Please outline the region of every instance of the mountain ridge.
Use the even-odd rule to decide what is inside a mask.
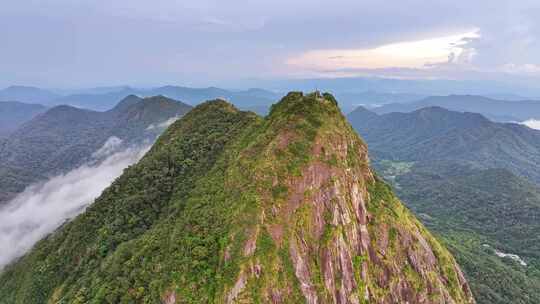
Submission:
[[[246,109],[252,107],[260,109],[260,113],[265,113],[270,105],[275,102],[279,96],[273,92],[262,89],[250,89],[242,91],[228,90],[215,87],[199,88],[195,88],[180,86],[169,85],[165,86],[147,89],[141,89],[126,87],[122,87],[117,90],[99,92],[85,92],[77,93],[60,97],[52,101],[52,104],[69,104],[90,109],[104,111],[111,109],[114,102],[129,95],[142,96],[140,97],[160,95],[181,101],[191,105],[196,105],[206,100],[218,98],[225,98],[240,107]]]
[[[47,110],[45,106],[38,104],[32,104],[24,103],[16,101],[0,101],[0,138],[8,136],[12,132],[25,123],[30,120],[37,115]]]
[[[540,101],[534,100],[525,100],[513,101],[499,100],[477,95],[449,95],[447,96],[431,96],[418,101],[406,103],[396,103],[383,105],[372,110],[379,114],[385,114],[393,112],[411,112],[418,109],[433,106],[439,106],[454,111],[479,113],[487,117],[496,121],[506,122],[513,121],[524,121],[530,119],[540,118]]]
[[[164,128],[149,129],[149,125],[163,123],[170,119],[186,113],[191,107],[180,102],[162,97],[151,97],[130,102],[126,99],[120,102],[121,107],[105,112],[99,112],[63,105],[54,107],[45,112],[38,115],[11,134],[0,143],[0,205],[32,183],[44,180],[51,176],[65,172],[89,161],[93,153],[103,146],[109,138],[114,137],[118,138],[124,146],[140,144],[146,140],[152,141]]]
[[[451,160],[485,168],[506,168],[517,174],[539,183],[540,177],[532,165],[540,163],[540,131],[515,123],[499,123],[490,121],[480,114],[467,112],[463,113],[444,109],[439,107],[428,107],[408,113],[395,112],[374,116],[372,112],[363,109],[349,114],[348,118],[357,131],[369,142],[370,147],[376,156],[382,159],[395,159],[400,161]]]
[[[229,103],[218,101],[203,103],[171,126],[137,165],[131,167],[84,213],[41,242],[28,254],[0,275],[0,302],[90,301],[189,302],[243,303],[257,301],[271,303],[359,303],[374,302],[475,303],[465,279],[452,257],[393,195],[390,189],[370,170],[366,147],[343,117],[334,98],[328,94],[292,92],[272,107],[268,116],[263,119],[252,113],[239,111]]]
[[[468,168],[456,163],[436,164],[416,163],[408,171],[393,177],[394,184],[399,186],[398,194],[421,219],[423,223],[441,239],[453,253],[467,275],[471,287],[478,303],[500,304],[516,302],[521,303],[537,303],[540,299],[540,294],[534,286],[540,284],[538,245],[538,232],[540,228],[537,219],[540,214],[540,188],[532,183],[505,169],[489,169],[483,170]],[[520,258],[520,263],[499,254],[513,254]]]
[[[51,101],[60,96],[55,93],[49,90],[28,86],[14,85],[0,90],[0,101],[17,101],[31,104],[35,103],[47,105]]]

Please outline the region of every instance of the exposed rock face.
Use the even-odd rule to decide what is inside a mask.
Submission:
[[[243,299],[262,298],[265,302],[278,303],[290,302],[295,289],[300,291],[302,300],[309,303],[473,303],[474,301],[461,272],[453,259],[401,204],[369,168],[367,149],[338,113],[331,113],[318,128],[308,151],[310,156],[298,174],[280,176],[279,157],[293,145],[304,140],[307,135],[294,123],[303,124],[302,119],[291,118],[284,126],[274,126],[274,137],[261,154],[267,161],[274,158],[273,171],[264,166],[255,174],[258,178],[255,182],[264,185],[257,190],[263,194],[264,218],[257,225],[257,233],[268,233],[275,251],[285,250],[288,255],[261,266],[256,261],[269,260],[272,251],[253,250],[253,235],[245,242],[245,248],[249,248],[251,258],[242,263],[241,269],[249,269],[253,262],[260,266],[259,272],[241,271],[233,288],[225,292],[227,299]],[[276,111],[294,112],[293,108],[312,99],[331,108],[334,100],[314,95],[302,97],[297,94],[290,94]],[[281,287],[279,282],[275,282],[273,269],[286,272],[287,258],[294,271],[287,285]],[[281,187],[283,193],[278,199],[268,191],[267,184],[260,180],[272,180],[273,189]],[[259,295],[255,295],[249,285],[258,286]]]
[[[88,219],[82,216],[69,224],[54,237],[40,244],[34,253],[12,268],[7,276],[0,278],[2,284],[10,276],[34,274],[24,268],[38,263],[40,255],[55,262],[56,268],[46,275],[54,278],[31,285],[26,280],[16,279],[24,286],[0,287],[0,293],[18,299],[11,289],[35,288],[37,296],[51,299],[50,290],[58,290],[56,298],[117,301],[177,303],[352,303],[474,303],[466,281],[451,255],[425,229],[397,199],[390,190],[370,169],[367,148],[345,120],[332,95],[290,93],[279,103],[274,105],[269,116],[263,119],[240,113],[234,107],[221,101],[202,105],[172,126],[138,165],[131,169],[91,207],[90,213],[101,216]],[[152,193],[150,202],[125,209],[135,213],[146,207],[163,206],[164,213],[156,216],[154,222],[147,221],[135,237],[99,255],[78,245],[79,237],[74,237],[69,231],[83,231],[84,235],[129,236],[133,231],[115,224],[118,216],[127,216],[125,210],[107,221],[97,223],[113,203],[120,204],[131,200],[116,198],[128,189],[137,195]],[[143,172],[151,172],[143,190],[131,185]],[[165,174],[170,196],[163,196],[162,183],[151,183]],[[107,240],[99,237],[85,241],[93,248]],[[58,248],[74,248],[80,251],[67,257]],[[79,271],[80,276],[69,277],[70,270]],[[183,186],[187,180],[191,181],[190,187]],[[168,166],[168,170],[161,169],[162,163]],[[205,158],[208,164],[198,165]],[[121,234],[110,230],[118,228]],[[93,223],[89,230],[87,222]]]
[[[168,292],[163,298],[162,303],[165,304],[172,304],[176,303],[176,296],[175,292]]]

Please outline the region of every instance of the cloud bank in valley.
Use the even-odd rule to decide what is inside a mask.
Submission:
[[[163,130],[167,128],[180,118],[182,116],[175,116],[168,119],[167,120],[157,124],[150,124],[147,128],[146,130],[153,130],[157,129],[159,130]]]
[[[21,193],[0,210],[0,269],[16,258],[23,255],[39,240],[56,229],[66,221],[73,218],[84,211],[86,207],[94,201],[102,192],[107,187],[130,165],[138,161],[148,150],[149,145],[144,147],[130,148],[110,154],[100,163],[93,165],[84,165],[65,174],[54,177],[46,182],[28,187],[25,191]],[[111,147],[119,145],[118,140],[113,138],[109,140],[97,153],[104,155],[111,151]]]
[[[118,151],[121,146],[123,142],[121,139],[115,136],[111,136],[113,137],[108,138],[106,142],[104,143],[102,147],[92,154],[93,159],[102,159]]]

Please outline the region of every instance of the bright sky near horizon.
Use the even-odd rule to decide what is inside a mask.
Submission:
[[[393,68],[427,68],[437,65],[442,65],[450,63],[466,63],[471,61],[474,52],[466,48],[468,39],[481,38],[476,29],[472,31],[458,34],[413,41],[402,41],[378,46],[373,48],[359,49],[328,49],[312,50],[295,57],[288,60],[286,64],[302,67],[312,67],[316,69],[322,69],[331,70],[337,68],[361,68],[370,69]]]
[[[182,83],[188,85],[210,85],[255,78],[281,78],[351,76],[376,76],[406,78],[428,78],[519,81],[538,82],[540,73],[540,2],[535,0],[502,1],[482,0],[473,1],[457,0],[426,1],[422,0],[383,1],[369,0],[299,0],[295,1],[243,0],[218,1],[214,0],[118,0],[114,1],[100,0],[4,0],[0,12],[0,86],[19,84],[46,86],[61,86]]]

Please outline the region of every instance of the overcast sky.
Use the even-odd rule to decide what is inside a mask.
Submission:
[[[276,0],[228,1],[188,0],[3,0],[0,9],[0,86],[15,84],[61,87],[129,84],[142,85],[180,84],[202,86],[229,83],[244,79],[355,76],[367,75],[408,78],[481,79],[540,82],[540,1],[536,0],[436,0],[402,0],[398,1],[364,0]]]

